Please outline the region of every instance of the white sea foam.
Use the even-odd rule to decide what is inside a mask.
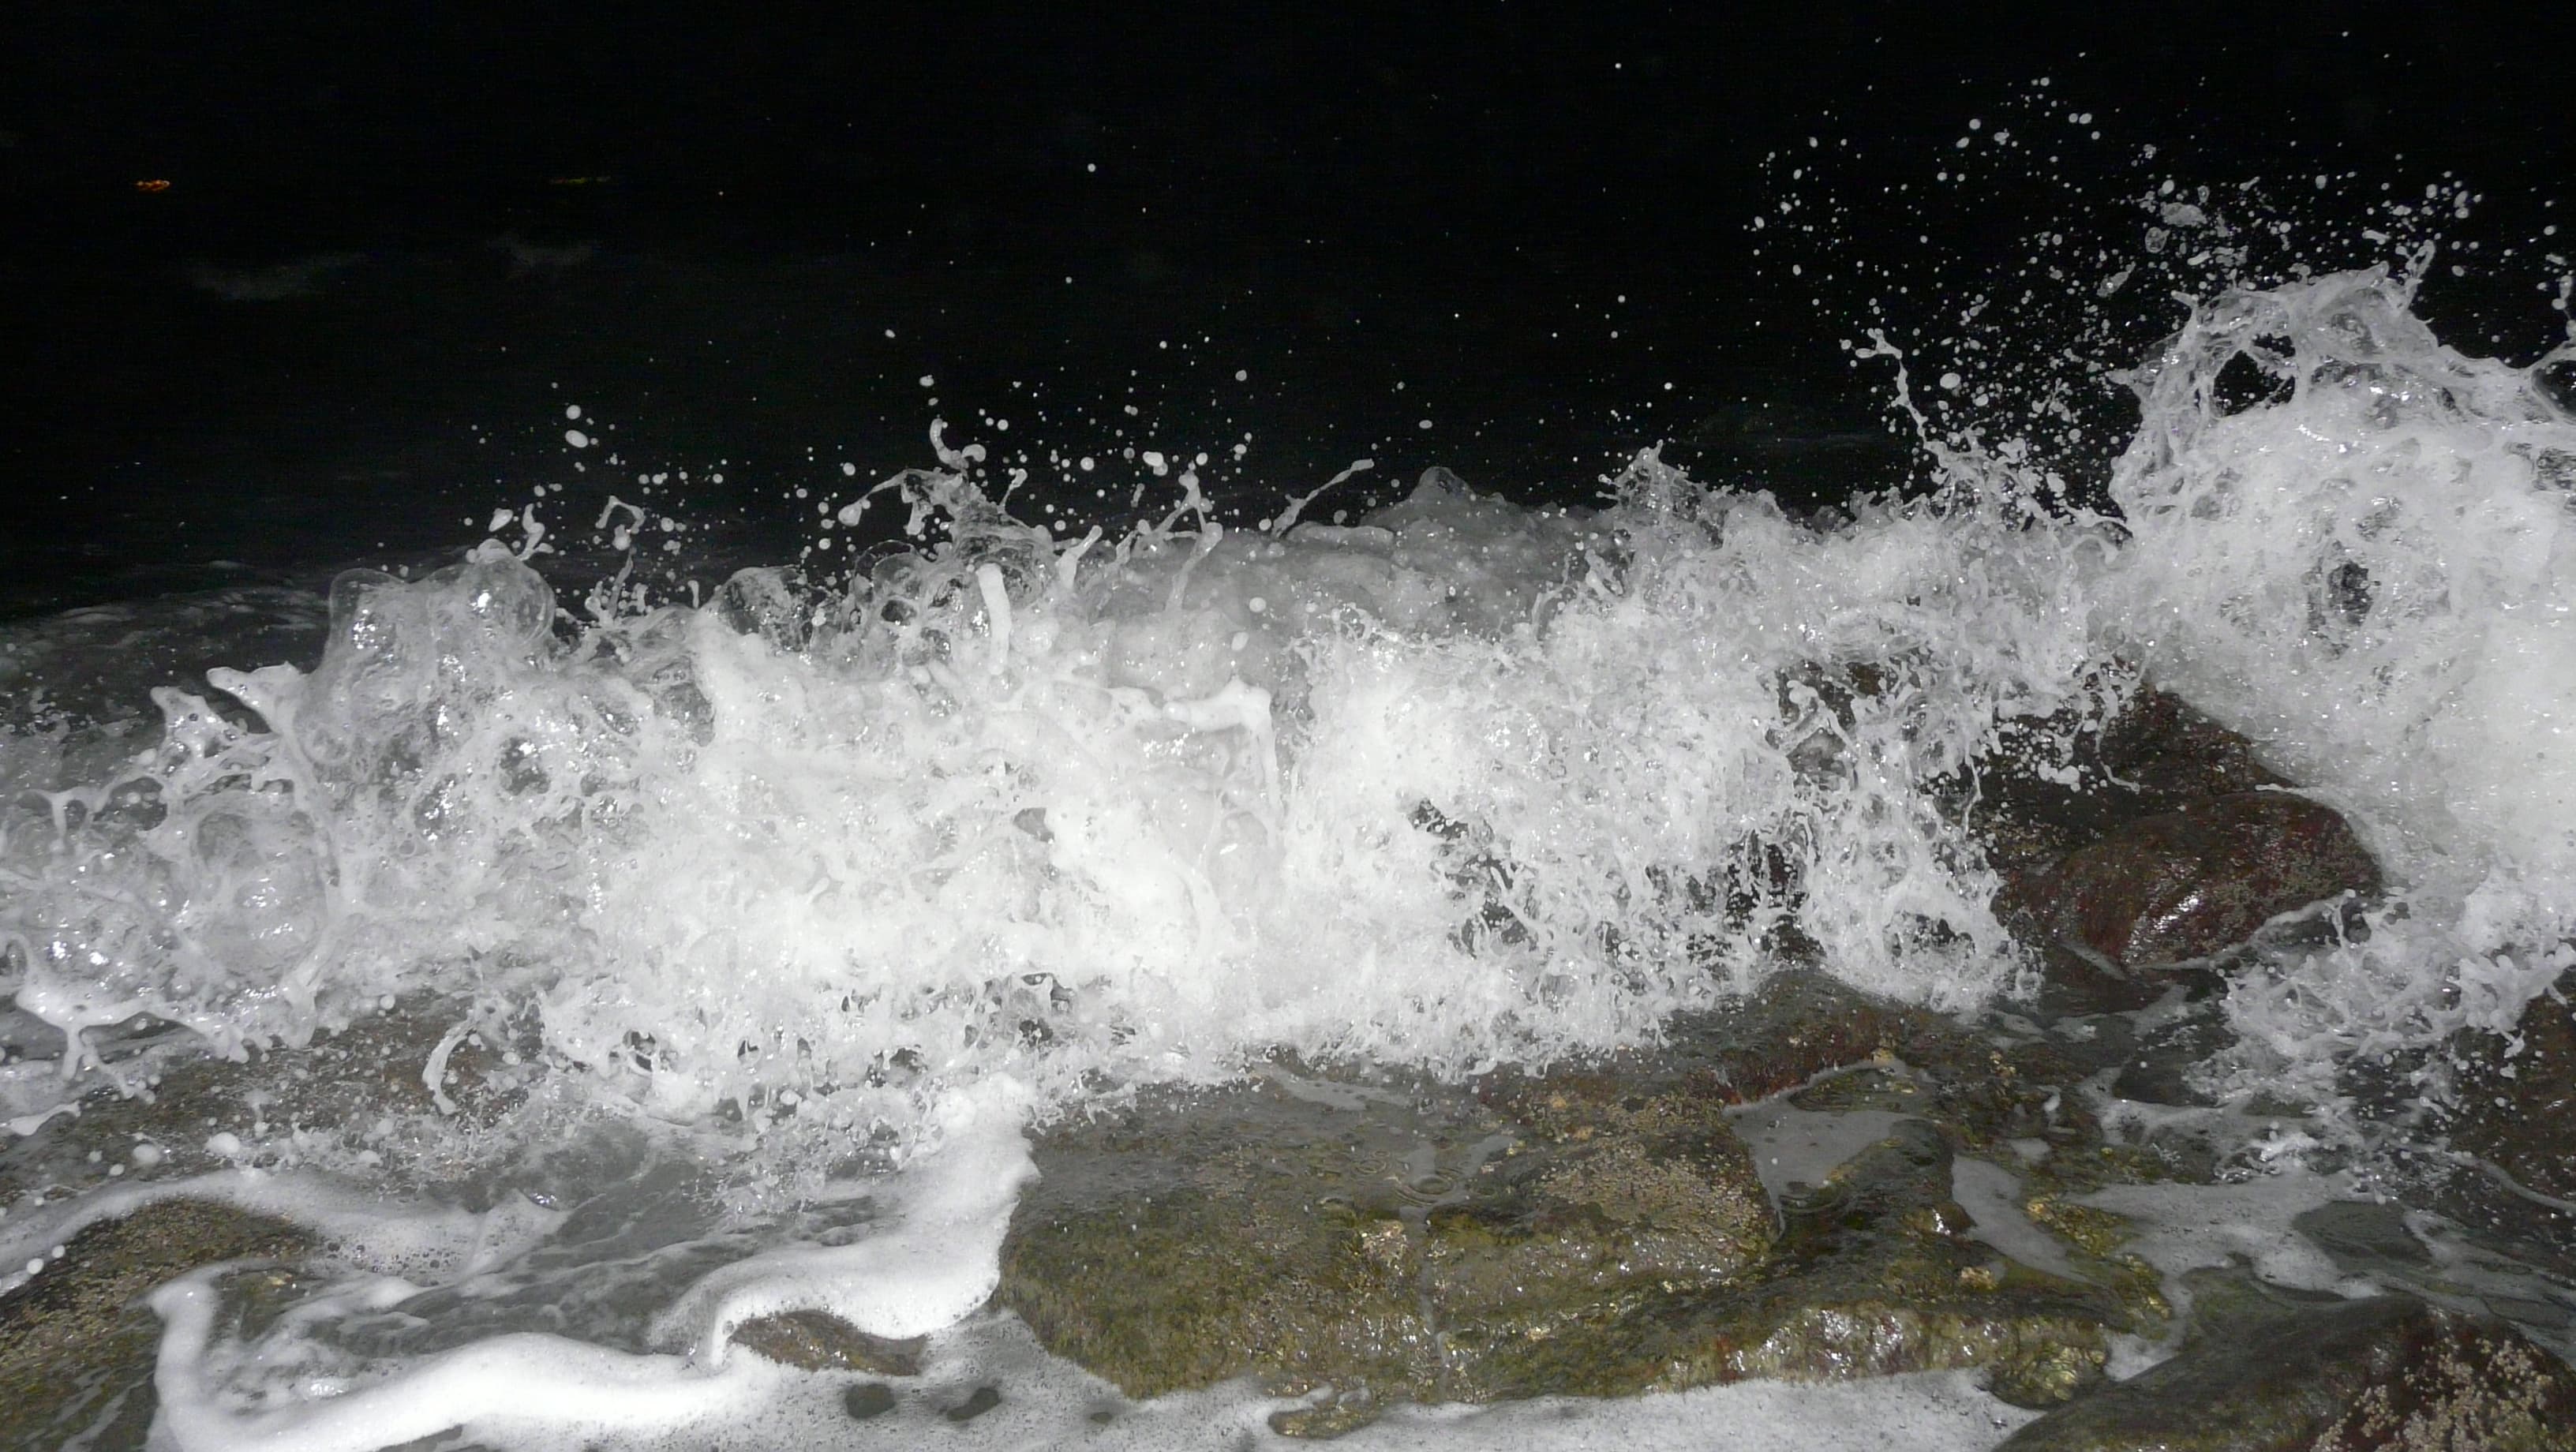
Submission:
[[[207,1339],[193,1282],[162,1292],[160,1302],[187,1330],[165,1342],[161,1436],[185,1452],[368,1451],[398,1439],[468,1428],[472,1436],[538,1452],[594,1447],[687,1448],[715,1439],[746,1449],[955,1447],[961,1452],[1076,1445],[1132,1452],[1177,1452],[1214,1446],[1287,1449],[1308,1444],[1273,1433],[1266,1419],[1286,1404],[1241,1381],[1138,1403],[1039,1348],[1019,1322],[994,1312],[976,1316],[933,1339],[920,1377],[894,1379],[890,1408],[861,1421],[845,1409],[849,1376],[802,1374],[747,1357],[705,1374],[668,1357],[623,1357],[540,1336],[496,1338],[424,1363],[410,1375],[289,1409],[244,1413],[180,1357],[212,1349],[222,1362],[240,1353]],[[2035,1414],[1996,1401],[1966,1372],[1903,1375],[1842,1384],[1754,1382],[1612,1401],[1555,1398],[1487,1407],[1400,1407],[1340,1440],[1351,1447],[1569,1449],[1617,1447],[1643,1452],[1706,1448],[1719,1427],[1729,1448],[1814,1452],[1899,1446],[1929,1451],[1985,1449]],[[983,1388],[999,1393],[991,1408],[966,1417]]]
[[[477,1275],[523,1255],[557,1228],[563,1216],[514,1196],[476,1213],[447,1205],[394,1201],[324,1176],[237,1170],[160,1181],[123,1183],[9,1214],[0,1227],[0,1294],[46,1272],[24,1270],[91,1225],[131,1214],[155,1203],[177,1200],[213,1201],[292,1222],[316,1234],[334,1260],[373,1276],[438,1280]]]
[[[1020,1186],[1031,1172],[1021,1128],[1027,1108],[1008,1080],[990,1081],[940,1107],[941,1147],[878,1188],[896,1205],[887,1222],[848,1244],[783,1246],[726,1265],[699,1280],[664,1313],[656,1337],[680,1348],[674,1355],[624,1351],[549,1333],[511,1332],[392,1361],[347,1348],[332,1333],[377,1318],[432,1289],[373,1269],[302,1300],[280,1324],[247,1343],[220,1335],[214,1272],[201,1270],[157,1290],[151,1303],[165,1324],[155,1381],[163,1406],[157,1434],[187,1452],[253,1447],[357,1452],[461,1429],[523,1446],[587,1446],[607,1437],[630,1443],[757,1425],[795,1375],[756,1357],[726,1356],[728,1336],[745,1319],[790,1309],[826,1309],[870,1333],[896,1339],[945,1330],[981,1308],[998,1281],[998,1254]],[[348,1218],[326,1183],[308,1181],[270,1187],[255,1177],[185,1187],[323,1221]],[[528,1249],[494,1257],[488,1233],[474,1237],[475,1255],[450,1258],[443,1284],[470,1289]],[[410,1220],[449,1229],[455,1215],[381,1216],[391,1226]]]
[[[1598,514],[1526,510],[1472,494],[1443,472],[1359,528],[1227,533],[1213,523],[1064,546],[985,502],[962,450],[889,488],[954,536],[832,592],[752,571],[708,608],[652,610],[565,638],[544,582],[497,545],[423,582],[344,577],[321,667],[213,673],[258,724],[165,691],[166,742],[108,783],[62,789],[9,823],[7,931],[21,1008],[79,1037],[142,1012],[189,1025],[222,1051],[284,1040],[424,990],[533,1010],[553,1062],[653,1115],[837,1156],[856,1134],[907,1143],[950,1090],[1008,1074],[1042,1112],[1099,1083],[1219,1078],[1270,1044],[1460,1070],[1651,1038],[1662,1016],[1758,982],[1773,934],[1793,925],[1855,984],[1945,1008],[1974,1005],[2011,981],[2019,961],[1987,905],[1995,881],[1939,802],[2009,714],[2047,710],[2080,694],[2094,525],[2052,519],[2006,488],[1966,485],[1936,500],[1864,502],[1837,528],[1796,524],[1767,499],[1710,492],[1645,455]]]
[[[2576,672],[2576,421],[2539,386],[2539,373],[2576,344],[2522,369],[2448,349],[2409,310],[2412,288],[2375,269],[2214,298],[2137,375],[2146,421],[2116,467],[2112,491],[2133,536],[2104,595],[2106,633],[2164,682],[2251,739],[2277,767],[2356,819],[2399,887],[2399,906],[2372,914],[2369,940],[2283,959],[2236,990],[2237,1020],[2297,1067],[2424,1043],[2458,1025],[2506,1029],[2526,1002],[2576,959],[2566,947],[2576,912]],[[2270,389],[2272,402],[2229,402],[2228,384]]]

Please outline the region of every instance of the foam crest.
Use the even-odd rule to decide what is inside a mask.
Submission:
[[[840,585],[746,571],[704,609],[662,607],[575,628],[539,577],[495,543],[428,579],[343,578],[322,665],[212,674],[256,719],[165,693],[165,742],[109,782],[55,794],[50,816],[13,819],[5,856],[31,886],[0,910],[24,973],[19,1003],[71,1035],[142,1012],[187,1023],[224,1050],[286,1040],[425,991],[473,1003],[481,1021],[531,1011],[548,1058],[613,1101],[766,1144],[817,1168],[873,1137],[900,1152],[951,1091],[1007,1074],[1038,1112],[1126,1082],[1227,1077],[1263,1048],[1371,1056],[1447,1072],[1650,1039],[1664,1015],[1756,983],[1785,943],[1820,944],[1833,971],[1899,998],[1964,1007],[2008,982],[2019,960],[1986,906],[1994,882],[1946,808],[2003,717],[2065,702],[2088,654],[2083,593],[2099,529],[2046,515],[2002,472],[1814,526],[1639,457],[1599,511],[1531,510],[1477,495],[1444,471],[1360,524],[1226,532],[1194,504],[1121,540],[1060,542],[988,501],[975,452],[937,439],[944,465],[882,486],[937,543],[884,557]]]
[[[2289,1051],[2382,1049],[2468,1021],[2502,1027],[2555,972],[2554,947],[2576,924],[2576,765],[2561,725],[2576,709],[2576,420],[2543,389],[2540,372],[2568,350],[2521,368],[2452,351],[2409,311],[2411,288],[2378,268],[2213,299],[2135,377],[2145,422],[2117,466],[2112,490],[2133,534],[2109,597],[2108,632],[2164,682],[2256,742],[2281,770],[2357,817],[2407,896],[2405,913],[2381,916],[2374,939],[2294,962],[2247,992],[2270,1005],[2248,1019]]]

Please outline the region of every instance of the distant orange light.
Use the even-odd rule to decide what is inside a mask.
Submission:
[[[172,188],[172,183],[166,179],[148,179],[136,181],[133,185],[136,191],[147,194],[164,192]]]
[[[614,180],[608,176],[571,176],[550,178],[548,184],[555,186],[582,186],[604,184]]]

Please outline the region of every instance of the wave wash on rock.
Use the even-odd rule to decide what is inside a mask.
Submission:
[[[2132,535],[2105,590],[2104,636],[2162,683],[2253,740],[2271,764],[2361,825],[2398,893],[2363,918],[2368,931],[2324,950],[2279,955],[2232,986],[2231,1015],[2268,1057],[2257,1071],[2325,1070],[2353,1056],[2423,1046],[2464,1025],[2507,1031],[2522,1007],[2576,957],[2576,743],[2565,734],[2576,713],[2576,421],[2544,378],[2576,355],[2575,341],[2522,368],[2445,348],[2411,310],[2413,286],[2377,269],[2218,296],[2134,375],[2143,426],[2116,466],[2111,491]]]
[[[2108,546],[2099,522],[2048,515],[2021,488],[1967,477],[1935,499],[1862,501],[1829,525],[1792,521],[1769,498],[1712,491],[1643,454],[1599,511],[1532,511],[1471,493],[1443,470],[1361,524],[1227,532],[1212,521],[1068,543],[1012,519],[979,491],[980,454],[940,447],[944,466],[883,485],[946,535],[831,589],[748,571],[703,609],[663,607],[573,630],[540,577],[494,543],[431,578],[343,577],[321,666],[212,674],[256,719],[164,690],[165,739],[104,782],[20,797],[0,822],[0,935],[20,1004],[72,1037],[142,1012],[187,1024],[221,1050],[303,1037],[400,997],[471,999],[483,1023],[534,1019],[545,1058],[660,1118],[730,1125],[797,1161],[869,1133],[904,1144],[945,1091],[1008,1073],[1049,1107],[1121,1082],[1219,1079],[1270,1046],[1458,1071],[1653,1038],[1664,1015],[1750,987],[1795,940],[1859,987],[1948,1008],[1985,1000],[2023,966],[1989,907],[1995,880],[1954,818],[1961,780],[2006,718],[2069,705],[2088,676],[2088,590]]]

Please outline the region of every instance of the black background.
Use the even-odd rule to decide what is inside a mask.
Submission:
[[[1756,483],[1827,498],[1888,461],[1828,444],[1880,426],[1878,393],[1834,351],[1850,317],[1748,257],[1747,220],[1766,203],[1765,155],[1820,132],[1868,143],[1850,191],[1926,166],[1962,125],[2040,78],[2182,169],[2220,176],[2324,159],[2417,186],[2452,171],[2495,198],[2481,224],[2527,235],[2568,170],[2569,36],[2559,22],[2475,25],[2411,7],[2084,7],[2082,14],[1826,5],[915,6],[401,5],[106,2],[0,9],[0,398],[0,616],[196,584],[211,561],[282,573],[470,544],[487,509],[562,471],[561,402],[614,422],[629,459],[726,471],[691,498],[710,557],[791,549],[804,525],[791,488],[927,462],[928,417],[1016,412],[1024,435],[1095,448],[1124,399],[1179,444],[1257,436],[1235,502],[1254,512],[1371,452],[1394,482],[1433,462],[1523,496],[1580,497],[1620,450],[1697,436],[1744,401],[1797,400],[1817,447],[1755,462]],[[2442,297],[2465,343],[2535,352],[2559,327],[2523,270]],[[232,302],[187,285],[191,268],[241,269],[335,251],[363,257],[310,297]],[[560,276],[511,276],[495,237],[598,245],[598,261]],[[2032,224],[2001,205],[1937,241],[1971,260]]]

